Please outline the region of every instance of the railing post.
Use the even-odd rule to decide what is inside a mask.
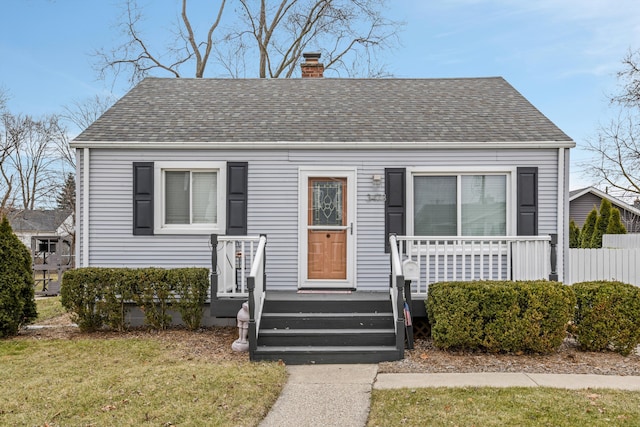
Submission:
[[[249,351],[250,359],[253,360],[253,356],[255,351],[257,347],[257,334],[255,312],[256,314],[256,307],[254,295],[255,285],[255,278],[251,276],[247,278],[248,297],[249,309],[249,322],[248,326],[249,342]]]
[[[211,267],[212,269],[210,281],[211,282],[210,301],[210,311],[212,316],[215,316],[214,309],[214,301],[218,301],[217,291],[218,287],[218,283],[217,262],[218,262],[217,258],[218,234],[211,234],[210,239],[211,244],[212,248],[211,261]]]
[[[389,287],[391,288],[393,285],[393,273],[394,275],[393,266],[393,252],[390,248],[389,252],[389,256],[390,264],[389,262],[390,267],[389,280]],[[396,236],[396,233],[389,233],[387,237],[387,243],[388,241],[390,245],[391,243],[391,236]]]
[[[404,277],[401,275],[397,275],[396,280],[397,294],[398,296],[396,305],[397,305],[396,333],[396,347],[399,352],[399,358],[402,359],[404,358],[405,339],[405,335],[404,310],[404,304],[402,296],[403,295]]]
[[[549,276],[549,281],[558,281],[557,266],[557,252],[558,234],[550,234],[551,238],[550,244],[551,248],[550,253],[551,273]]]
[[[260,234],[260,237],[264,237],[265,239],[265,248],[263,254],[262,268],[263,270],[263,292],[266,293],[267,289],[267,284],[266,263],[266,256],[267,258],[266,244],[268,243],[267,236],[266,234]]]
[[[411,280],[404,280],[404,302],[408,308],[405,314],[405,327],[407,335],[407,348],[411,350],[414,348],[414,338],[412,320],[412,307],[411,284]]]

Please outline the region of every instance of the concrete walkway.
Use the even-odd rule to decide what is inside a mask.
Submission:
[[[377,365],[310,365],[288,366],[289,378],[279,398],[267,416],[259,426],[264,427],[304,427],[327,426],[361,427],[366,425],[370,406],[370,396],[372,389],[380,390],[386,389],[436,387],[550,387],[572,389],[605,388],[640,391],[640,376],[575,375],[557,374],[493,373],[380,374],[377,373]]]

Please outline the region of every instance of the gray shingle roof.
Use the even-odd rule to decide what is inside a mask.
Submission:
[[[502,78],[442,79],[169,79],[147,78],[134,88],[93,124],[76,138],[75,142],[246,142],[480,142],[571,141],[571,139],[534,107],[518,92]]]
[[[24,210],[17,212],[10,212],[7,217],[14,232],[25,232],[30,231],[55,233],[57,229],[69,216],[72,212],[68,210]]]

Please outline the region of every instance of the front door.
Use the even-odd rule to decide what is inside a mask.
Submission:
[[[353,213],[355,201],[351,194],[354,190],[353,179],[355,173],[335,172],[330,175],[326,173],[315,173],[310,171],[301,175],[301,180],[304,184],[304,192],[299,195],[305,199],[301,204],[305,213],[303,220],[304,226],[301,251],[304,273],[301,282],[301,288],[353,288]]]

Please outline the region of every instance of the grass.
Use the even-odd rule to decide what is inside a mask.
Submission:
[[[277,398],[286,379],[285,368],[274,363],[224,362],[218,364],[202,361],[182,359],[163,349],[157,340],[145,339],[28,340],[20,339],[0,341],[0,370],[2,374],[2,386],[0,390],[0,425],[51,426],[165,425],[198,426],[258,425]]]
[[[573,426],[640,426],[640,392],[609,390],[572,390],[541,388],[426,388],[422,389],[374,390],[372,394],[372,400],[368,426],[409,426],[418,425],[441,426]]]
[[[38,316],[35,322],[36,323],[51,319],[58,316],[62,315],[66,312],[61,304],[60,295],[55,297],[48,297],[40,298],[36,299],[36,303]]]

